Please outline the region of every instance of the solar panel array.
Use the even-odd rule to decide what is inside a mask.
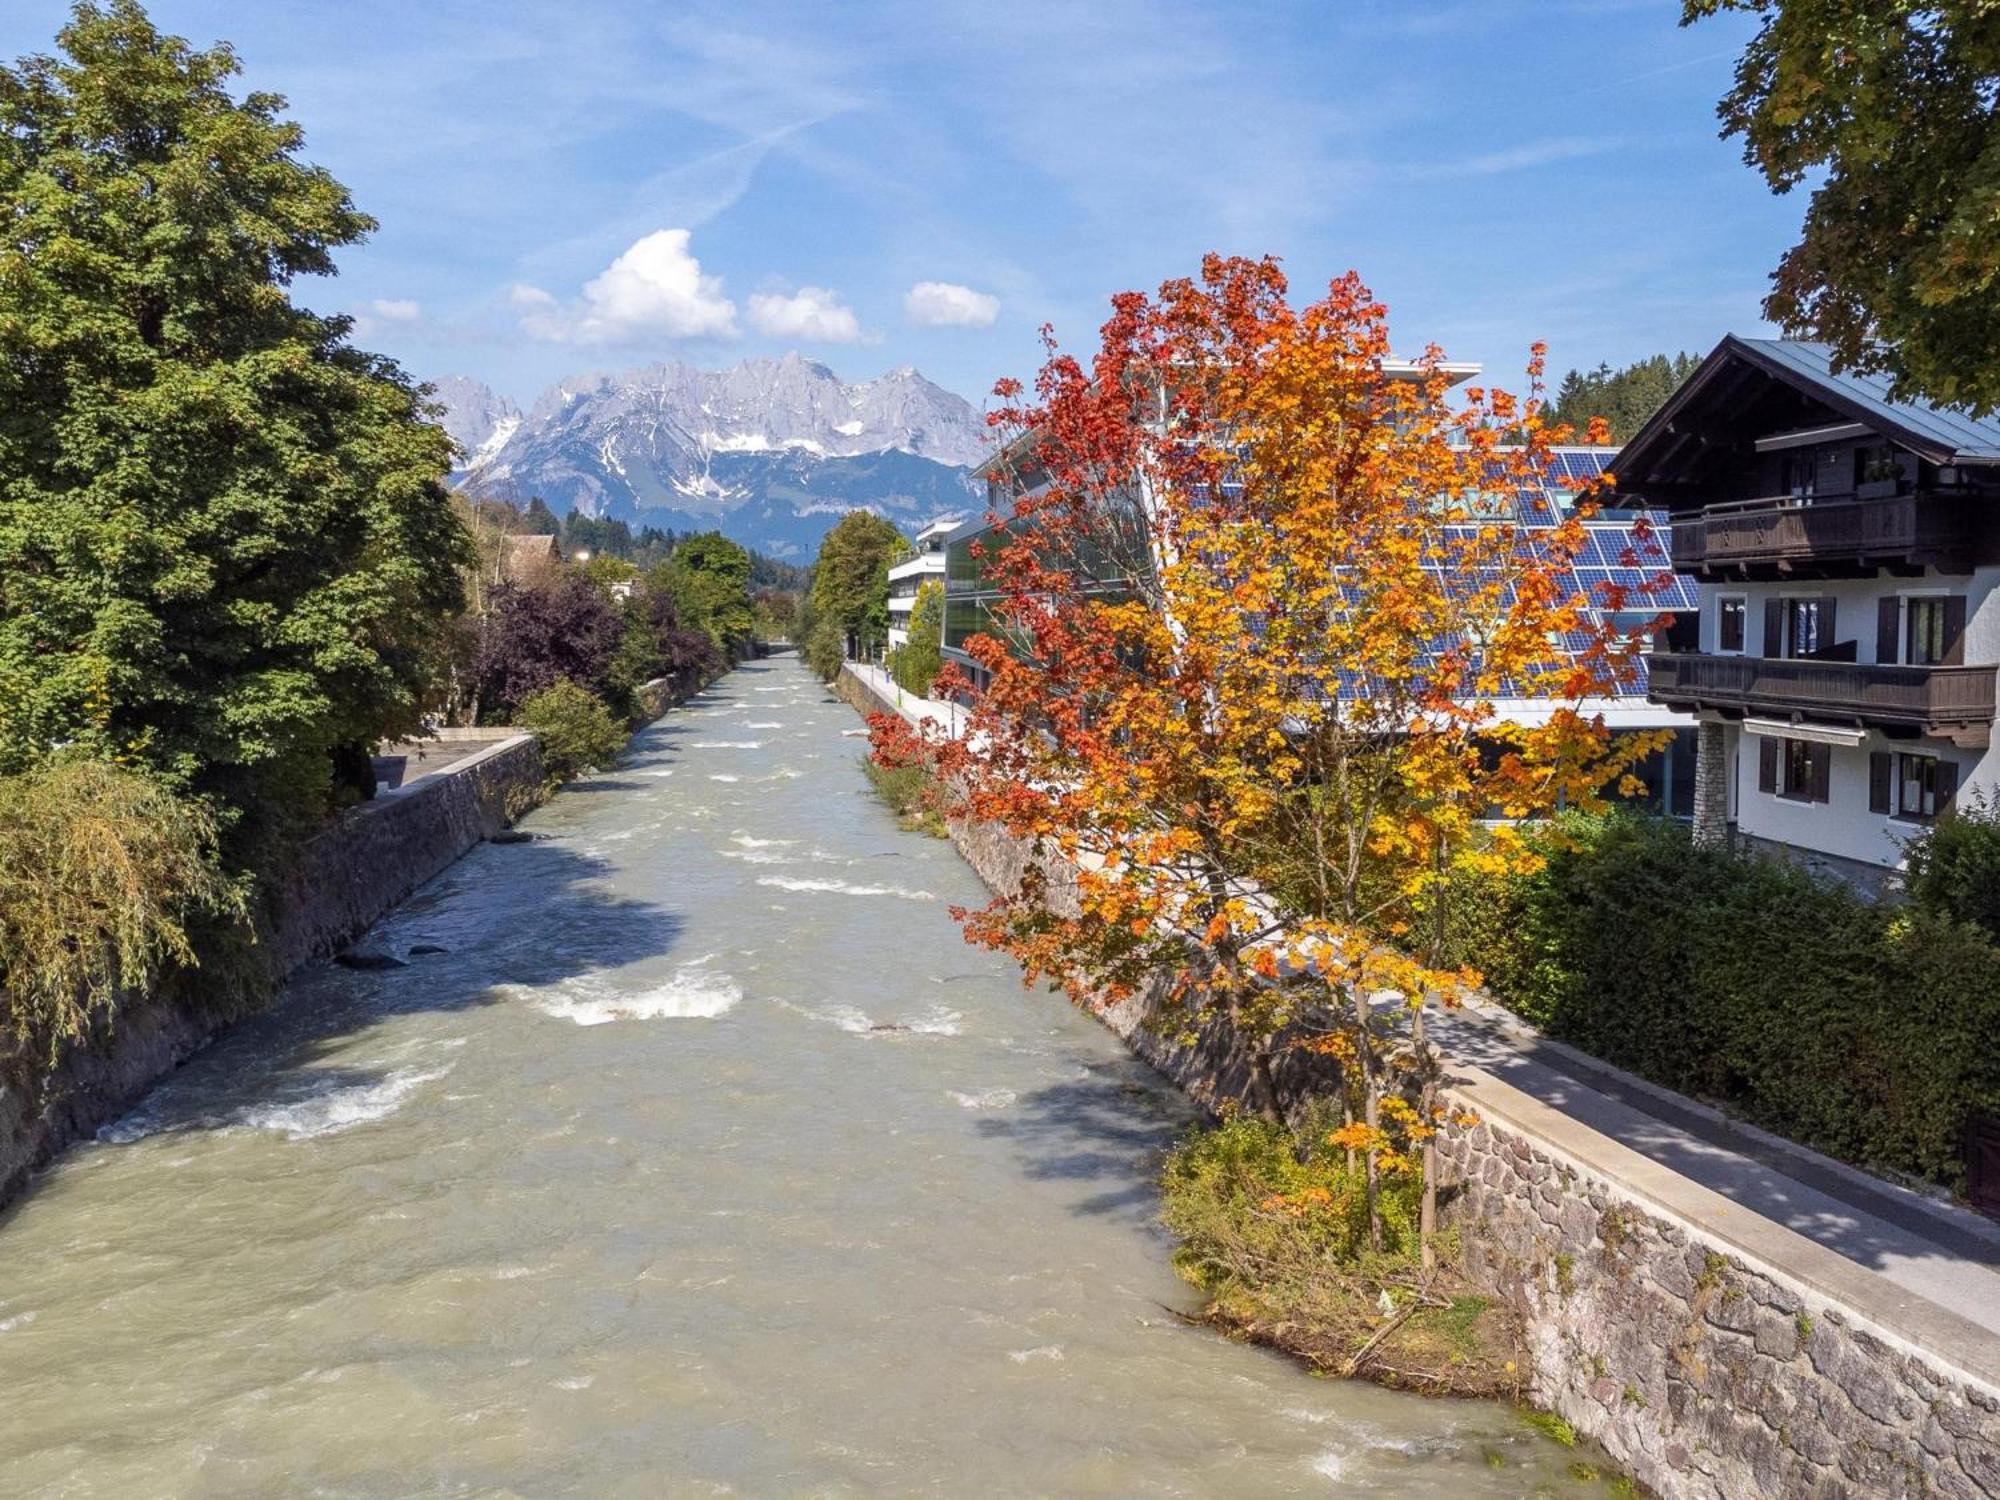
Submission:
[[[1667,614],[1690,617],[1699,611],[1699,592],[1695,579],[1673,572],[1667,550],[1668,518],[1666,512],[1615,510],[1607,507],[1618,498],[1614,489],[1597,497],[1606,508],[1598,518],[1585,522],[1590,542],[1576,557],[1572,572],[1580,592],[1601,604],[1600,618],[1616,614]],[[1617,450],[1609,448],[1568,448],[1557,450],[1548,477],[1560,477],[1575,488],[1551,486],[1515,493],[1515,523],[1530,531],[1551,527],[1571,512],[1576,491],[1601,478]],[[1622,696],[1644,701],[1646,687],[1643,665],[1637,679]],[[1627,591],[1629,598],[1614,610],[1612,588]],[[1642,540],[1637,523],[1642,515],[1651,535]]]

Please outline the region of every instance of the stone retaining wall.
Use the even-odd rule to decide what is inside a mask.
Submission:
[[[533,737],[522,733],[400,793],[358,806],[304,847],[298,865],[274,893],[273,963],[284,974],[337,951],[481,840],[503,828],[540,797],[541,759]],[[12,1083],[0,1085],[0,1206],[17,1196],[36,1168],[132,1106],[154,1083],[209,1041],[213,1026],[177,1005],[143,1000],[122,1005],[108,1042],[72,1052],[38,1091]]]
[[[1477,1070],[1454,1068],[1455,1093],[1484,1123],[1446,1142],[1443,1222],[1461,1229],[1465,1268],[1477,1284],[1521,1309],[1534,1357],[1531,1393],[1668,1500],[1748,1500],[1759,1496],[1829,1500],[2000,1497],[2000,1340],[1617,1144]],[[1219,1023],[1182,1046],[1150,1026],[1157,996],[1144,992],[1097,1014],[1141,1056],[1206,1106],[1244,1097],[1249,1068],[1244,1051]],[[1016,889],[1029,854],[1022,843],[993,825],[953,825],[952,842],[991,889]],[[1313,1065],[1293,1054],[1278,1070],[1280,1090],[1294,1099],[1325,1084]],[[834,690],[862,712],[897,710],[845,671]],[[1067,883],[1051,869],[1051,898],[1061,906]]]

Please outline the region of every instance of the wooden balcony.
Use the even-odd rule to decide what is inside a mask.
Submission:
[[[1688,653],[1658,653],[1648,656],[1650,700],[1677,708],[1718,710],[1732,717],[1804,718],[1948,738],[1963,746],[1984,746],[1995,714],[1996,667],[1880,665],[1812,659],[1783,659]]]
[[[1806,502],[1786,495],[1713,505],[1672,522],[1670,548],[1675,569],[1708,578],[1804,576],[1872,569],[1883,565],[1936,566],[1943,572],[1966,572],[1972,564],[1977,531],[1975,511],[1963,493],[1928,491],[1880,498],[1824,497]]]

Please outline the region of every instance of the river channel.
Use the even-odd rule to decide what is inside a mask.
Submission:
[[[1510,1497],[1606,1493],[1569,1475],[1568,1454],[1498,1406],[1434,1401],[1313,1379],[1288,1361],[1177,1321],[1196,1301],[1172,1274],[1151,1178],[1159,1152],[1190,1117],[1182,1101],[1090,1019],[1020,984],[1009,962],[964,945],[946,906],[980,900],[979,884],[946,843],[899,831],[860,774],[859,720],[789,656],[750,664],[641,734],[617,769],[574,785],[525,821],[534,843],[481,846],[403,908],[370,941],[408,959],[400,970],[311,970],[274,1012],[239,1028],[45,1176],[0,1226],[0,1495],[61,1497],[903,1495]]]

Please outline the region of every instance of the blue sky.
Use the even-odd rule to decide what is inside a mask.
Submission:
[[[1774,198],[1716,130],[1714,107],[1752,25],[1734,16],[1679,29],[1679,0],[1209,0],[730,0],[536,0],[152,0],[156,22],[199,43],[235,42],[250,85],[284,93],[307,133],[307,155],[344,181],[382,229],[302,298],[362,316],[361,337],[424,378],[467,372],[522,400],[562,375],[678,357],[709,366],[796,347],[853,379],[908,363],[978,402],[998,375],[1031,373],[1044,321],[1072,345],[1089,342],[1111,292],[1192,271],[1205,250],[1281,255],[1299,293],[1353,266],[1389,304],[1400,349],[1434,340],[1506,384],[1535,337],[1549,342],[1553,369],[1711,345],[1725,330],[1754,331],[1767,274],[1797,228],[1803,200]],[[63,0],[10,0],[0,12],[0,56],[46,49],[68,8]]]

